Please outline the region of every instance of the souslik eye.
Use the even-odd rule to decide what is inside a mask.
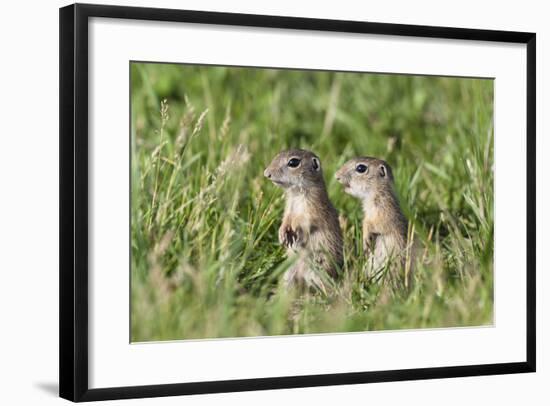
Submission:
[[[359,173],[365,173],[367,170],[367,166],[363,164],[360,164],[356,166],[356,171]]]
[[[297,158],[293,158],[289,160],[287,164],[288,167],[295,168],[299,166],[301,161]]]

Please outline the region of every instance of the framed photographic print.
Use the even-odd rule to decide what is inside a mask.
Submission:
[[[60,9],[60,396],[75,401],[83,401],[528,372],[535,372],[535,33],[526,33],[272,16],[77,4]]]

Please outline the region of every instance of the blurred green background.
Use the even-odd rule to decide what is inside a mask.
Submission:
[[[493,80],[419,76],[131,63],[131,245],[131,340],[137,341],[415,328],[483,325],[493,323]],[[263,170],[280,150],[297,147],[310,149],[320,156],[330,197],[340,213],[345,242],[345,277],[330,294],[286,292],[278,283],[289,264],[276,238],[284,206],[282,191],[263,178]],[[361,209],[358,201],[345,193],[332,175],[347,160],[360,154],[384,158],[393,167],[398,195],[421,248],[413,290],[400,293],[366,279],[362,271],[365,261],[361,245]]]

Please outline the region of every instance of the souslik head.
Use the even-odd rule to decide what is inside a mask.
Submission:
[[[335,177],[345,188],[345,192],[357,198],[364,199],[380,188],[385,188],[392,187],[394,178],[391,168],[386,162],[380,159],[369,157],[358,157],[348,161],[336,172]]]
[[[294,149],[281,152],[275,156],[271,163],[264,171],[264,176],[271,180],[276,185],[286,190],[300,190],[318,186],[324,184],[321,166],[319,158],[315,154],[310,151],[299,149]]]

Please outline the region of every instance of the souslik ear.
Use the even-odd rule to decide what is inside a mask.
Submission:
[[[387,169],[385,165],[381,164],[379,167],[379,173],[380,177],[386,177],[387,175]]]
[[[312,166],[315,171],[320,171],[321,167],[319,159],[315,157],[313,157],[312,160]]]

